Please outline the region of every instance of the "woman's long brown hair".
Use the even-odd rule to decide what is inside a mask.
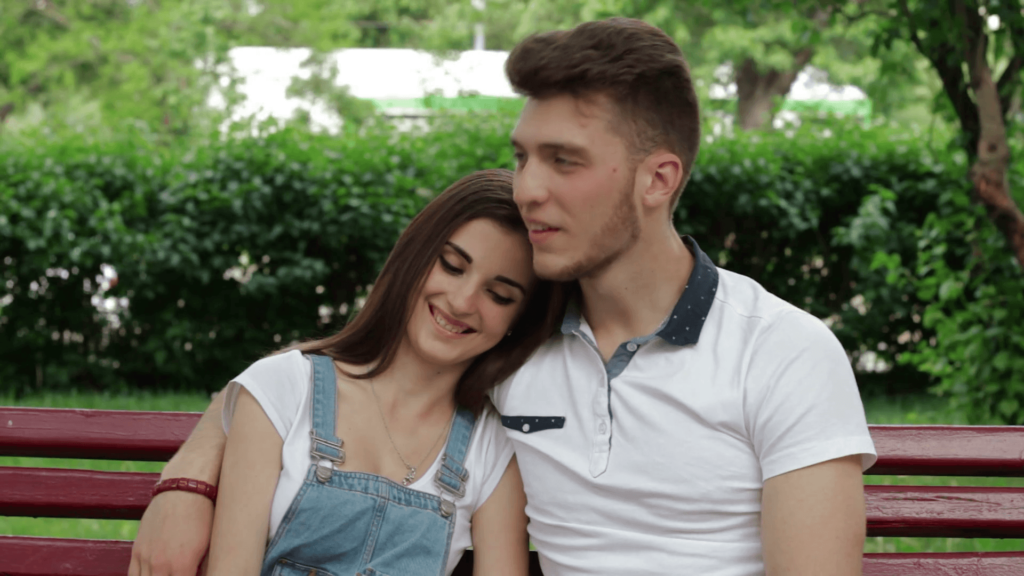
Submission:
[[[322,354],[351,365],[375,365],[369,372],[349,375],[360,379],[374,377],[386,371],[394,360],[404,335],[414,294],[418,294],[447,241],[456,230],[473,219],[488,219],[513,232],[528,235],[512,196],[512,171],[494,169],[476,172],[457,181],[424,208],[412,221],[397,241],[370,292],[363,308],[349,324],[334,336],[306,342],[289,348],[308,354]],[[511,333],[492,348],[478,356],[460,378],[455,393],[456,403],[478,413],[482,409],[488,391],[516,371],[539,346],[551,336],[559,324],[566,308],[562,285],[540,280],[528,296],[523,310],[511,328]]]

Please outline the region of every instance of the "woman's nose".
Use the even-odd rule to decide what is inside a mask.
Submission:
[[[453,287],[449,294],[449,300],[452,307],[452,312],[458,314],[467,314],[472,312],[475,305],[475,287],[468,282],[465,282]]]

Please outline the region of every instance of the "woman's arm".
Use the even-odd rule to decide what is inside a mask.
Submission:
[[[526,526],[528,521],[525,511],[526,499],[516,457],[513,456],[497,486],[483,505],[479,507],[473,516],[471,526],[474,552],[473,565],[474,576],[523,576],[528,574],[529,564],[529,546]]]
[[[282,466],[281,455],[283,441],[258,403],[244,387],[240,389],[225,448],[217,504],[215,511],[207,573],[219,576],[232,574],[259,575],[261,568],[268,535],[271,505]]]

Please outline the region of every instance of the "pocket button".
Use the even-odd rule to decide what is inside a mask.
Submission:
[[[529,432],[530,428],[530,426],[528,423],[524,423],[522,427],[522,431],[525,432]]]

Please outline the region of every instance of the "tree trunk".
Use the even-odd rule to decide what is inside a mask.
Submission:
[[[744,130],[764,129],[774,119],[773,102],[774,97],[784,97],[790,92],[791,86],[800,70],[808,63],[813,55],[813,49],[805,48],[794,54],[794,64],[792,70],[782,71],[770,69],[762,73],[752,58],[746,58],[737,69],[736,78],[738,97],[738,108],[737,112],[739,127]]]
[[[1011,158],[999,93],[986,57],[987,37],[982,34],[969,43],[967,62],[970,75],[971,88],[974,93],[980,127],[977,142],[977,157],[969,173],[976,196],[985,207],[989,216],[1006,238],[1011,250],[1024,270],[1024,216],[1010,194],[1008,174]]]

